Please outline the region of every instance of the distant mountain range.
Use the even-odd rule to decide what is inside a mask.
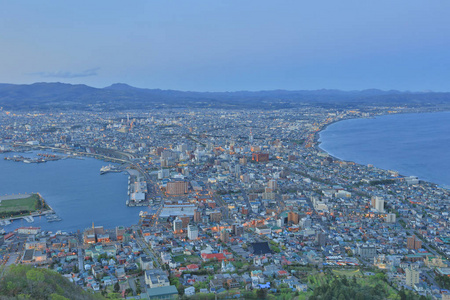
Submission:
[[[7,110],[52,109],[112,110],[127,109],[180,108],[190,107],[195,108],[252,108],[273,109],[288,108],[309,105],[327,107],[354,107],[379,105],[392,106],[399,105],[420,106],[450,106],[450,93],[424,92],[402,92],[394,90],[386,91],[371,89],[359,91],[346,91],[325,89],[319,90],[305,90],[293,91],[281,90],[259,91],[213,92],[196,92],[169,90],[136,88],[122,83],[117,83],[104,88],[96,88],[81,84],[76,85],[61,83],[35,83],[30,85],[0,84],[0,106]]]

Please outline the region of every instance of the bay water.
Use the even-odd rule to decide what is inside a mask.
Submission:
[[[410,176],[417,176],[422,180],[432,182],[446,188],[450,188],[450,112],[437,112],[433,113],[400,114],[380,116],[370,119],[351,119],[342,121],[329,125],[324,131],[320,132],[320,148],[327,152],[331,155],[340,159],[366,165],[371,164],[378,168],[398,171],[401,175]]]
[[[4,160],[4,157],[19,155],[26,157],[36,157],[37,153],[50,153],[43,150],[26,153],[6,153],[0,154],[0,196],[15,194],[34,193],[38,192],[53,209],[62,221],[49,223],[44,216],[34,218],[35,222],[29,223],[22,219],[14,221],[3,228],[8,232],[22,226],[30,226],[39,227],[43,230],[56,232],[58,230],[69,232],[75,232],[90,227],[94,224],[106,228],[113,228],[119,225],[128,226],[138,223],[140,210],[147,210],[147,207],[126,207],[126,201],[128,197],[128,173],[108,173],[100,176],[100,168],[108,163],[91,158],[75,159],[70,158],[42,163],[30,163],[16,162]]]

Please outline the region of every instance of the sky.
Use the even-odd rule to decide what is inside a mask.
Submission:
[[[450,1],[382,0],[373,1],[327,0],[308,1],[298,0],[246,0],[132,1],[98,0],[94,1],[0,0],[0,83],[27,84],[37,82],[61,82],[103,87],[119,82],[138,87],[198,91],[270,90],[276,89],[297,90],[331,89],[356,90],[372,88],[417,91],[450,91]]]

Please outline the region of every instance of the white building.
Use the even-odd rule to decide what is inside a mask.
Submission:
[[[376,196],[377,197],[372,197],[372,207],[378,211],[379,212],[384,212],[384,202],[383,198]]]
[[[189,225],[188,228],[188,236],[189,240],[194,240],[198,238],[198,229],[197,227],[193,225]]]
[[[409,265],[405,270],[406,277],[405,282],[408,286],[412,287],[415,285],[413,284],[418,284],[420,280],[419,279],[420,271],[419,271],[417,266],[413,265]]]
[[[386,223],[395,223],[396,221],[396,215],[394,213],[390,213],[386,215],[385,220]]]

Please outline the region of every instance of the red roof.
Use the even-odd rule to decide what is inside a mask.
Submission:
[[[204,253],[201,255],[203,259],[207,260],[211,260],[215,259],[220,261],[221,260],[225,260],[226,258],[223,253],[208,254]]]
[[[33,227],[29,226],[31,227],[20,227],[16,229],[16,231],[20,229],[27,229],[40,230],[40,227]]]
[[[199,269],[198,265],[194,264],[189,264],[191,265],[187,265],[187,269],[191,270],[198,269]]]
[[[6,240],[12,237],[13,235],[14,237],[14,233],[12,232],[9,233],[4,236],[5,241]]]

